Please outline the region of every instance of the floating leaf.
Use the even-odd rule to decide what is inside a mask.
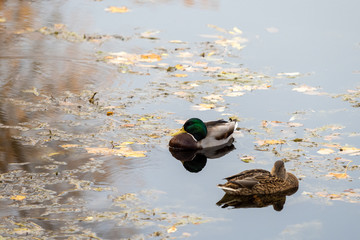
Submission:
[[[301,86],[293,88],[292,90],[295,91],[304,93],[305,92],[313,92],[317,90],[316,88],[305,85],[301,85]]]
[[[226,96],[232,97],[236,97],[241,96],[245,94],[244,92],[236,92],[232,91],[228,93],[226,93]]]
[[[133,150],[129,147],[123,146],[125,147],[120,147],[120,149],[113,149],[97,147],[89,148],[85,148],[85,150],[89,153],[93,154],[108,155],[117,155],[127,157],[145,157],[146,155],[145,156],[146,151],[135,151]]]
[[[152,40],[156,40],[159,38],[153,36],[157,34],[161,32],[159,31],[147,31],[142,33],[141,34],[141,38],[144,38]]]
[[[176,64],[178,65],[175,65],[175,68],[178,70],[183,70],[184,68],[184,66],[180,64]]]
[[[341,147],[340,150],[343,154],[358,155],[360,155],[360,150],[359,148],[351,147]]]
[[[189,75],[185,74],[175,74],[175,77],[187,77]]]
[[[120,7],[111,6],[111,7],[104,9],[107,11],[114,13],[125,13],[129,11],[129,9],[128,8],[124,6]]]
[[[54,152],[47,155],[50,157],[54,156],[62,153],[59,152]]]
[[[318,89],[310,86],[304,85],[300,85],[302,86],[295,87],[291,90],[295,91],[309,95],[323,95],[326,93],[319,92]]]
[[[224,101],[223,97],[220,95],[213,94],[209,95],[202,97],[204,99],[211,102],[215,103],[219,101]]]
[[[285,73],[287,72],[283,73],[279,73],[276,75],[281,76],[282,76],[293,77],[291,78],[296,77],[300,75],[300,72],[291,72]]]
[[[169,233],[173,233],[177,231],[177,228],[174,226],[170,227],[167,231]]]
[[[151,134],[147,134],[148,137],[149,135],[149,137],[154,139],[162,137],[160,135],[153,133]]]
[[[170,40],[169,43],[182,44],[184,44],[187,43],[180,40]]]
[[[344,173],[335,173],[331,172],[326,176],[334,177],[338,179],[344,179],[349,177],[346,172]]]
[[[111,116],[115,113],[113,111],[109,111],[105,114],[108,116]]]
[[[80,147],[80,145],[76,144],[65,144],[63,145],[59,145],[63,148],[71,148]]]
[[[233,31],[239,34],[242,34],[243,33],[242,30],[238,29],[240,28],[235,27],[234,26]]]
[[[256,142],[256,143],[262,146],[265,145],[271,145],[284,144],[286,143],[285,140],[259,140],[257,141]]]
[[[27,90],[23,90],[23,92],[28,93],[32,93],[36,96],[39,96],[40,95],[36,88],[34,86],[33,89]]]
[[[24,200],[26,197],[27,196],[17,195],[15,196],[11,196],[10,199],[20,201]]]
[[[213,109],[216,107],[214,104],[197,104],[199,105],[195,105],[191,107],[193,110],[197,110],[202,111]]]
[[[148,121],[149,119],[145,117],[142,117],[137,120],[139,121]]]
[[[140,58],[144,60],[155,61],[159,61],[161,60],[161,56],[154,53],[149,53],[151,54],[144,54],[140,55]]]
[[[128,128],[133,127],[136,125],[134,124],[125,124],[121,125],[121,127],[125,127]]]
[[[288,126],[293,127],[299,127],[303,126],[303,124],[294,122],[290,122],[286,124],[288,124]]]
[[[298,142],[302,142],[304,140],[301,138],[296,138],[291,141]]]
[[[324,155],[330,154],[336,152],[332,149],[328,148],[322,148],[318,150],[317,153]]]
[[[244,156],[240,158],[241,160],[242,161],[246,163],[254,162],[255,157],[251,156]]]

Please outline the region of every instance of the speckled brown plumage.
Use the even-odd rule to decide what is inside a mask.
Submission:
[[[227,194],[238,195],[270,194],[285,192],[294,188],[298,188],[298,179],[291,173],[286,172],[285,167],[283,161],[278,161],[274,163],[274,166],[271,172],[261,169],[257,169],[247,170],[235,175],[225,178],[228,182],[224,184],[217,185],[224,190]]]

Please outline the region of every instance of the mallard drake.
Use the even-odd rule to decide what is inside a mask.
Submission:
[[[261,169],[257,169],[247,170],[232,176],[225,178],[228,182],[224,184],[220,184],[217,186],[224,190],[228,194],[237,195],[275,194],[280,193],[287,192],[293,189],[297,189],[299,184],[298,180],[295,175],[286,171],[285,166],[283,161],[280,160],[275,162],[271,172]]]
[[[232,135],[237,125],[237,122],[232,120],[228,121],[220,120],[216,121],[204,122],[197,118],[192,118],[187,120],[180,131],[170,140],[169,145],[170,147],[180,149],[185,149],[189,150],[209,148],[226,144],[233,139]]]

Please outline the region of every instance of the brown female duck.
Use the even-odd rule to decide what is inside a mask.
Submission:
[[[287,192],[298,188],[299,183],[297,178],[292,173],[286,172],[285,166],[283,161],[280,160],[275,162],[271,172],[261,169],[257,169],[247,170],[232,176],[225,178],[228,182],[224,184],[217,185],[228,194],[235,195],[274,194]]]

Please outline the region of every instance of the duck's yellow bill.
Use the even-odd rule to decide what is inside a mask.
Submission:
[[[186,133],[186,132],[183,127],[177,132],[170,135],[175,136],[182,133]]]

